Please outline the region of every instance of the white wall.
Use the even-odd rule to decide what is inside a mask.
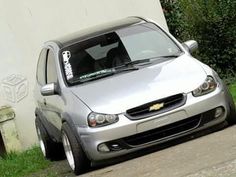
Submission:
[[[34,129],[34,110],[35,108],[33,96],[33,91],[35,79],[35,71],[38,55],[43,42],[81,29],[101,23],[129,16],[143,16],[155,20],[162,26],[167,29],[166,23],[162,11],[159,0],[19,0],[0,0],[0,82],[1,86],[0,93],[0,106],[9,105],[13,107],[16,113],[16,123],[21,142],[24,148],[28,147],[36,142],[36,135]],[[20,98],[10,98],[11,94],[18,96]]]

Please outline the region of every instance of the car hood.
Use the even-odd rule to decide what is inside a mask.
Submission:
[[[201,85],[206,78],[206,74],[202,67],[195,61],[195,59],[187,55],[183,55],[175,59],[158,64],[148,66],[135,71],[126,72],[90,82],[75,86],[71,88],[72,93],[80,99],[94,112],[112,114],[118,114],[126,111],[127,110],[152,101],[156,100],[180,93],[189,93]]]

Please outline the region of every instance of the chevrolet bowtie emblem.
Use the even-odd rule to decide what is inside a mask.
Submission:
[[[161,104],[157,103],[159,104],[155,104],[149,107],[149,111],[155,111],[159,110],[164,107],[164,103],[159,103]]]

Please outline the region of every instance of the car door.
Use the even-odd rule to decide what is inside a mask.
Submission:
[[[54,131],[53,129],[54,133],[59,134],[61,129],[62,124],[61,117],[62,110],[63,106],[63,102],[60,95],[58,94],[53,94],[55,95],[45,96],[44,95],[44,100],[43,100],[45,108],[44,111],[44,113],[49,123],[53,125],[55,129]],[[59,85],[58,80],[58,75],[56,65],[56,58],[54,53],[52,49],[48,49],[47,53],[46,66],[46,84],[55,83],[57,84],[55,85]]]

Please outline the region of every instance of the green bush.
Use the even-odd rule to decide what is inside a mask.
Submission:
[[[233,84],[229,86],[231,87],[229,87],[232,95],[235,103],[236,103],[236,83]]]
[[[182,19],[183,12],[182,11],[180,8],[179,1],[171,0],[161,0],[161,2],[164,14],[166,18],[167,23],[169,28],[170,33],[176,37],[177,39],[181,40],[181,37],[184,32],[184,28],[185,24],[183,20]]]
[[[198,41],[199,45],[199,50],[196,54],[197,58],[198,58],[212,67],[224,78],[229,77],[236,77],[236,1],[228,0],[174,0],[170,1],[166,0],[161,0],[162,5],[164,10],[166,7],[169,9],[164,11],[170,31],[175,36],[181,41],[184,41],[188,39],[194,39]],[[176,33],[176,31],[182,33],[180,34]]]

